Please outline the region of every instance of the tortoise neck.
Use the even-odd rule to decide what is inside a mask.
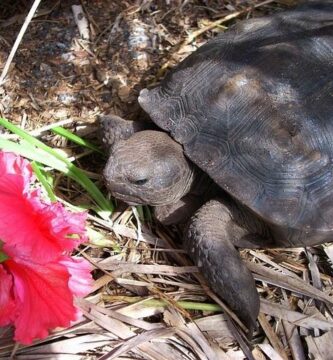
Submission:
[[[220,189],[212,179],[204,172],[200,169],[198,167],[194,166],[193,175],[193,179],[191,187],[188,193],[189,193],[198,197],[202,198],[203,202],[213,198],[217,196],[221,191]]]

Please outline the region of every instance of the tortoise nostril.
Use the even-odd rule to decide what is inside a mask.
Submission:
[[[132,184],[139,185],[139,186],[142,185],[146,184],[148,181],[148,179],[144,178],[145,179],[133,180],[131,182]]]

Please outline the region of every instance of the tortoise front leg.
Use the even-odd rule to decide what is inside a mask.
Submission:
[[[192,194],[187,194],[177,201],[171,204],[165,205],[156,206],[153,208],[155,217],[159,222],[166,226],[170,225],[179,224],[186,224],[189,220],[190,216],[194,213],[202,206],[203,202],[200,197]]]
[[[254,280],[251,273],[242,261],[238,252],[235,247],[241,238],[247,235],[248,231],[235,223],[229,207],[220,200],[211,200],[200,208],[191,219],[184,235],[185,239],[184,243],[187,251],[196,265],[200,268],[203,275],[214,292],[222,298],[239,317],[249,329],[250,335],[256,326],[256,321],[259,311],[259,299]]]

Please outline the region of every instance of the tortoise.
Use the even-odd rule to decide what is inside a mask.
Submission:
[[[260,301],[252,275],[239,255],[238,248],[304,247],[332,241],[333,229],[333,2],[313,1],[287,11],[238,23],[233,28],[209,41],[172,69],[157,87],[140,91],[138,102],[154,123],[126,120],[110,115],[101,118],[105,141],[111,142],[111,154],[104,171],[107,187],[114,196],[130,204],[148,204],[154,207],[157,218],[164,224],[184,223],[184,246],[190,256],[217,295],[221,297],[239,317],[251,332],[255,327]]]

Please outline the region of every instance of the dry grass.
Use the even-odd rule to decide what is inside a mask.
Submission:
[[[157,359],[266,359],[332,359],[332,273],[331,262],[333,250],[328,246],[321,246],[314,249],[279,249],[260,251],[242,251],[242,255],[257,281],[257,287],[261,297],[261,310],[253,340],[248,342],[209,296],[209,291],[181,248],[179,240],[181,236],[176,228],[165,228],[151,220],[147,209],[143,209],[143,219],[132,210],[120,203],[109,222],[90,214],[89,223],[101,235],[77,251],[94,265],[95,289],[86,299],[77,301],[85,316],[69,329],[58,329],[47,339],[26,348],[12,343],[10,329],[0,330],[0,358],[33,359]],[[140,88],[156,83],[169,67],[173,66],[208,39],[240,19],[278,11],[296,1],[171,1],[137,1],[119,2],[97,0],[93,2],[81,1],[89,24],[90,40],[81,40],[70,7],[74,2],[45,1],[30,25],[10,68],[6,82],[0,89],[0,113],[48,143],[72,156],[74,161],[104,188],[99,174],[106,159],[86,151],[49,132],[49,128],[59,121],[79,134],[94,139],[96,129],[95,116],[109,111],[134,120],[143,115],[135,101]],[[4,63],[31,3],[27,1],[13,1],[9,4],[1,3],[0,62]],[[64,201],[76,205],[86,204],[89,200],[79,187],[59,174],[54,174],[57,195]],[[134,50],[127,36],[132,33],[141,33],[141,47]]]

